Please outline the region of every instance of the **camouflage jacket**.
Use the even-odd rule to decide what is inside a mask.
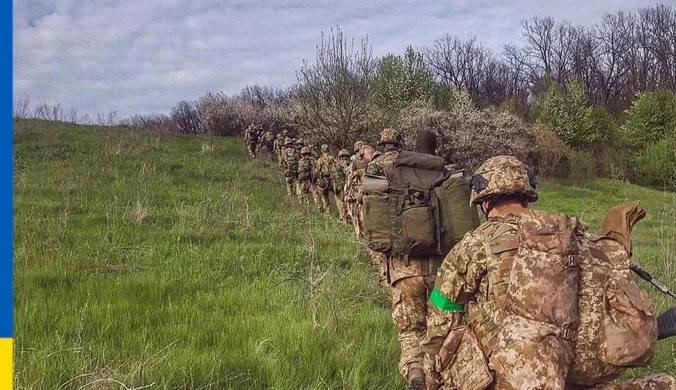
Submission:
[[[342,192],[346,183],[348,164],[348,162],[336,158],[331,166],[330,176],[335,191]]]
[[[316,161],[313,156],[309,155],[310,156],[302,156],[298,162],[298,179],[301,181],[310,181],[314,178],[316,166]]]
[[[453,315],[456,312],[466,311],[465,304],[472,302],[476,304],[475,308],[485,313],[487,322],[491,322],[493,330],[501,325],[503,303],[498,291],[507,286],[509,275],[509,269],[505,270],[500,267],[504,255],[513,255],[516,250],[516,240],[520,215],[524,210],[508,208],[496,216],[490,217],[487,222],[465,236],[447,255],[438,271],[433,294],[439,294],[444,299],[457,305],[457,310],[441,310],[433,304],[429,305],[427,334],[421,344],[425,353],[433,355],[437,353],[451,328],[458,325],[458,317]]]
[[[372,160],[368,165],[366,170],[366,174],[371,175],[381,176],[385,176],[384,167],[393,163],[399,155],[399,151],[395,150],[391,150],[384,153],[375,155]]]
[[[291,147],[287,147],[282,150],[282,167],[284,170],[284,176],[286,177],[297,178],[298,174],[298,162],[297,151]]]
[[[319,172],[322,176],[326,177],[330,177],[332,169],[332,166],[336,163],[336,159],[328,153],[324,153],[316,160],[316,164]]]

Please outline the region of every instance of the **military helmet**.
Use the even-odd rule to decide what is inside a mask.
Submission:
[[[327,153],[329,150],[329,146],[326,144],[322,144],[320,148],[321,152],[323,153]]]
[[[354,151],[357,152],[363,147],[364,143],[364,142],[359,140],[354,143]]]
[[[285,129],[282,131],[282,135],[287,136],[289,133],[287,129]]]
[[[394,129],[390,128],[385,128],[381,133],[381,138],[377,145],[380,146],[389,143],[399,146],[401,145],[398,134]]]
[[[296,144],[299,145],[303,146],[305,145],[305,141],[301,138],[299,138],[296,140]]]
[[[338,157],[350,157],[350,153],[349,152],[347,149],[341,149],[338,154]]]
[[[301,149],[301,153],[302,155],[311,154],[311,149],[309,147],[305,146]]]
[[[474,206],[480,203],[487,198],[498,195],[506,195],[523,194],[530,202],[534,202],[538,199],[538,195],[536,191],[536,182],[534,174],[528,166],[512,156],[507,156],[503,155],[490,158],[481,165],[470,179],[470,205]]]

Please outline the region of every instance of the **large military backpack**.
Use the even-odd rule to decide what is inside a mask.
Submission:
[[[650,363],[654,355],[657,336],[657,324],[650,295],[636,284],[632,277],[631,266],[631,231],[634,224],[645,216],[645,211],[638,207],[638,201],[610,208],[604,220],[601,235],[595,236],[588,234],[580,239],[580,256],[579,313],[580,321],[574,351],[574,362],[568,374],[568,383],[587,385],[614,380],[630,367],[645,366]]]
[[[400,153],[393,163],[384,168],[385,177],[365,175],[363,183],[363,215],[364,237],[369,248],[378,252],[386,252],[405,258],[409,256],[430,256],[445,255],[465,233],[480,225],[476,208],[469,206],[469,189],[467,179],[462,172],[453,172],[447,169],[442,158],[426,154],[405,151]]]

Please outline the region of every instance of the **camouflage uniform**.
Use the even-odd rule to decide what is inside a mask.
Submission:
[[[300,202],[306,204],[310,204],[309,195],[310,197],[311,185],[314,174],[315,160],[309,147],[305,146],[301,150],[301,156],[298,165],[298,182],[300,183],[299,192]]]
[[[252,123],[245,131],[245,140],[247,147],[248,152],[251,158],[255,158],[256,156],[257,147],[260,137],[259,133],[255,126]]]
[[[357,141],[354,147],[356,154],[352,156],[352,160],[348,169],[349,172],[346,179],[345,199],[347,204],[347,209],[356,234],[359,239],[363,236],[361,213],[361,207],[363,203],[363,196],[362,192],[363,176],[365,173],[368,162],[363,155],[363,149],[364,143],[361,141]]]
[[[294,184],[297,180],[298,168],[298,156],[294,145],[291,139],[287,137],[282,150],[282,168],[284,173],[287,192],[287,197],[293,197],[295,191]]]
[[[398,366],[400,373],[407,381],[411,389],[424,389],[423,356],[420,343],[426,332],[427,301],[429,293],[434,286],[434,275],[442,259],[437,257],[410,257],[406,260],[393,255],[372,252],[372,259],[377,263],[385,279],[393,287],[390,291],[392,300],[392,318],[394,323],[398,328],[398,338],[401,349],[401,354]],[[393,163],[399,153],[400,143],[397,138],[397,134],[391,129],[384,129],[378,146],[383,147],[383,153],[374,155],[366,170],[366,174],[384,176],[384,167]]]
[[[635,379],[614,383],[609,383],[599,384],[591,387],[573,386],[567,386],[566,390],[635,390],[672,390],[676,389],[676,380],[674,377],[664,374],[654,374],[641,378]]]
[[[453,388],[453,383],[480,383],[492,389],[563,389],[573,354],[573,342],[567,327],[559,328],[555,325],[510,314],[506,309],[506,298],[514,256],[517,252],[517,237],[522,219],[528,210],[524,207],[506,207],[492,215],[490,210],[495,199],[506,195],[520,196],[524,203],[537,200],[533,178],[525,165],[513,157],[499,156],[486,161],[472,178],[470,201],[473,206],[488,201],[487,221],[460,241],[445,258],[440,270],[430,300],[427,335],[423,343],[428,380],[442,382],[445,388]],[[559,297],[577,296],[577,282],[573,289],[565,286],[551,292],[547,298],[553,302]],[[527,295],[534,286],[528,278],[518,287],[523,297],[522,301],[537,302],[539,297]],[[459,330],[463,332],[462,342],[446,355],[443,347]],[[463,327],[461,312],[467,312],[468,327]],[[510,344],[502,342],[503,338],[516,341]],[[574,329],[578,324],[571,323],[570,328]],[[575,322],[577,311],[575,303]]]
[[[327,214],[331,214],[331,209],[328,194],[331,187],[331,178],[332,166],[336,163],[336,159],[330,155],[328,145],[324,144],[320,146],[322,154],[316,159],[317,172],[317,178],[313,184],[315,187],[315,200],[320,212]]]
[[[336,159],[331,167],[331,174],[330,172],[332,189],[335,199],[340,221],[347,222],[349,218],[345,201],[345,185],[347,176],[347,172],[350,154],[346,149],[341,149],[338,154],[338,159]]]
[[[283,145],[284,139],[283,141],[282,134],[278,133],[273,143],[273,147],[275,155],[277,159],[279,166],[282,167],[283,163],[282,159]]]
[[[272,157],[274,153],[274,143],[275,139],[274,134],[270,131],[264,132],[261,138],[262,148],[266,151],[268,158],[272,158]]]

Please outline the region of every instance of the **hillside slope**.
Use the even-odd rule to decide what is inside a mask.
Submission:
[[[168,136],[121,128],[105,128],[21,120],[14,127],[14,299],[15,387],[33,389],[118,388],[267,389],[390,389],[404,386],[396,370],[399,349],[386,295],[379,289],[365,254],[348,228],[312,209],[287,200],[278,168],[261,160],[249,161],[242,140],[192,136]],[[603,179],[582,190],[556,183],[543,187],[538,207],[577,214],[597,228],[608,205],[641,198],[649,217],[637,227],[635,256],[655,277],[676,285],[676,271],[672,265],[676,244],[676,196]],[[676,342],[661,343],[654,370],[676,372]],[[660,309],[673,304],[650,289]]]

